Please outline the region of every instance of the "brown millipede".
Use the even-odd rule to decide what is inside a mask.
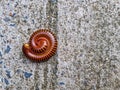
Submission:
[[[29,42],[24,44],[23,45],[22,50],[26,57],[33,61],[37,61],[38,62],[42,61],[47,60],[54,55],[57,49],[57,41],[56,36],[49,30],[45,29],[41,29],[36,31],[31,35]]]

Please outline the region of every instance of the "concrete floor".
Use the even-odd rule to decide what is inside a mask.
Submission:
[[[0,90],[120,90],[120,0],[0,0]],[[58,45],[57,54],[50,59],[46,62],[42,63],[34,63],[28,60],[23,54],[21,49],[23,44],[28,41],[31,34],[35,31],[41,28],[50,28],[52,32],[54,32],[57,36],[58,41]]]

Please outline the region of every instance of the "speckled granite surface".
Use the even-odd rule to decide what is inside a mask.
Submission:
[[[120,0],[0,0],[0,90],[120,90],[120,30]],[[28,41],[29,37],[33,32],[40,28],[50,28],[57,36],[59,45],[58,46],[57,54],[48,61],[43,63],[33,63],[26,58],[23,54],[21,50],[22,44]]]

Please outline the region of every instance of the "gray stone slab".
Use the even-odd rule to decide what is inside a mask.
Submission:
[[[58,86],[58,90],[110,90],[119,90],[120,88],[120,75],[119,71],[120,51],[120,45],[119,41],[120,35],[120,22],[119,24],[120,18],[120,1],[118,0],[63,0],[59,0],[58,3],[58,31],[59,29],[58,35],[59,39],[58,58],[58,73],[57,71],[58,78],[57,80],[59,84]]]

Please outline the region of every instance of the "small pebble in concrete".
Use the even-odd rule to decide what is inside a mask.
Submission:
[[[15,26],[16,24],[15,23],[11,23],[10,26]]]
[[[33,18],[32,21],[33,25],[35,22]]]
[[[62,85],[66,84],[63,82],[58,83],[61,85]]]
[[[24,72],[25,79],[26,78],[30,78],[32,75],[32,73]]]
[[[7,86],[9,83],[9,81],[5,78],[4,77],[4,81],[6,84]]]
[[[0,61],[0,64],[4,63],[2,62],[4,61]]]
[[[0,35],[0,37],[5,37],[2,35]]]
[[[9,16],[14,17],[16,14],[17,13],[10,13]]]
[[[10,18],[9,17],[5,17],[3,20],[6,22],[9,22],[10,20]]]
[[[10,72],[11,73],[9,70],[6,70],[6,74],[8,78],[11,78]]]
[[[5,48],[5,53],[9,53],[11,49],[9,45],[8,44],[6,50]]]
[[[0,52],[0,56],[2,56],[1,50]]]

